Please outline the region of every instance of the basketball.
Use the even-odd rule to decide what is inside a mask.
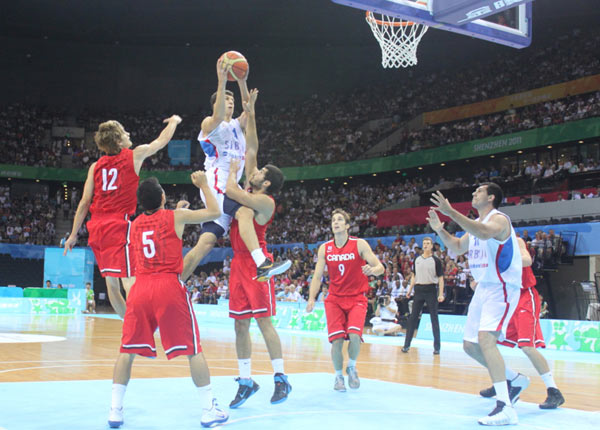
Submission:
[[[236,51],[227,51],[218,59],[222,59],[228,68],[228,81],[235,81],[237,77],[237,79],[243,79],[248,75],[249,65],[245,57],[240,53]]]

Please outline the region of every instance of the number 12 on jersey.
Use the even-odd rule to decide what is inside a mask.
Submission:
[[[118,188],[115,184],[118,174],[118,170],[115,168],[108,169],[102,168],[102,191],[110,191],[115,190]]]

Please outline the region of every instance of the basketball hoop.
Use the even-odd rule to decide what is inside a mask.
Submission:
[[[379,18],[376,18],[373,12],[366,11],[366,20],[370,27],[381,48],[382,54],[382,66],[385,68],[395,68],[413,66],[417,64],[417,48],[420,41],[423,36],[427,31],[429,27],[418,23],[391,16],[381,14]]]

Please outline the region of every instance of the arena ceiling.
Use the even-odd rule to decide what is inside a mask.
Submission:
[[[19,0],[0,3],[0,36],[8,38],[24,38],[75,41],[99,44],[112,44],[178,46],[189,44],[196,47],[220,45],[265,47],[290,46],[337,46],[370,44],[374,42],[361,11],[334,4],[326,0],[65,0]],[[600,22],[600,9],[593,0],[536,0],[534,4],[534,38],[554,37],[553,30],[558,24],[562,27],[596,25]]]

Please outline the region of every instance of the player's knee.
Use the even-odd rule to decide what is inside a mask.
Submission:
[[[235,320],[235,329],[236,335],[240,334],[244,334],[248,332],[249,330],[250,323],[250,319],[245,319],[241,320]]]
[[[333,347],[338,349],[342,349],[344,340],[343,338],[339,338],[332,341],[332,345]]]
[[[471,356],[475,353],[477,348],[475,344],[471,342],[467,341],[463,341],[463,348],[464,352]]]
[[[359,335],[355,333],[349,333],[348,338],[349,336],[349,341],[354,343],[355,342],[360,342],[361,339]]]
[[[198,245],[202,246],[204,245],[213,246],[217,243],[217,238],[215,234],[209,232],[205,232],[201,234],[201,235],[198,242]]]
[[[261,318],[256,318],[256,321],[261,331],[264,329],[268,329],[273,327],[272,321],[271,317],[263,317]]]

